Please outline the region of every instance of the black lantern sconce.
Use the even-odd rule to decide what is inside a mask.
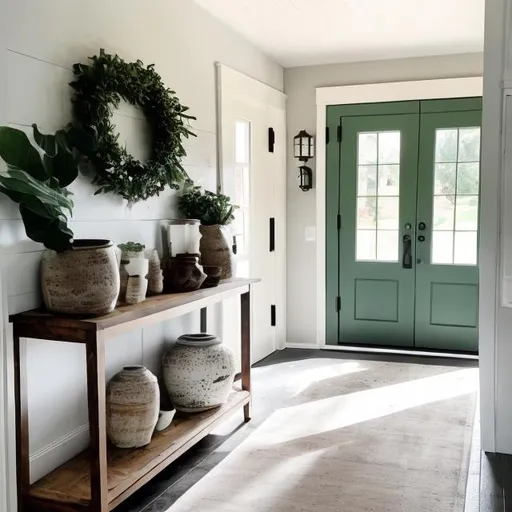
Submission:
[[[299,186],[303,191],[307,191],[311,189],[313,185],[312,180],[313,182],[312,173],[312,169],[306,166],[300,166],[299,169],[299,174],[300,182]]]
[[[307,162],[309,159],[314,157],[314,138],[304,130],[301,130],[298,135],[294,137],[294,157],[303,162]],[[312,169],[305,165],[299,166],[299,174],[300,182],[299,186],[304,192],[313,188],[313,180]]]
[[[314,157],[314,141],[313,136],[309,135],[305,130],[301,130],[298,135],[294,137],[294,156],[298,159],[303,162],[307,162],[309,159]]]

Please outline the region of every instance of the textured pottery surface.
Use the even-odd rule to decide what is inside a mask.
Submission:
[[[199,262],[199,256],[190,254],[178,254],[177,256],[168,260],[165,275],[165,289],[171,292],[188,292],[198,290],[205,280],[207,276]]]
[[[149,261],[148,280],[148,294],[152,295],[159,294],[163,292],[163,273],[161,268],[161,264],[160,260],[159,255],[156,249],[152,249],[147,251],[146,252],[146,257]]]
[[[125,299],[126,304],[136,304],[141,302],[145,300],[148,286],[148,281],[145,277],[141,276],[129,276],[127,281],[127,285]]]
[[[112,242],[97,240],[86,241],[76,240],[73,249],[59,254],[51,250],[45,250],[42,257],[41,272],[42,289],[44,301],[48,310],[57,313],[100,316],[112,312],[115,307],[120,288],[119,265]]]
[[[120,448],[136,448],[144,446],[150,443],[152,435],[159,418],[160,394],[157,379],[150,371],[141,366],[127,366],[108,382],[106,399],[107,409],[107,432],[110,440],[113,445]]]
[[[219,406],[225,403],[232,388],[235,375],[235,360],[232,351],[214,336],[206,334],[194,334],[181,336],[165,355],[163,361],[163,378],[171,400],[177,410],[187,412],[198,412],[208,410]]]
[[[201,264],[207,266],[219,266],[222,270],[221,279],[227,279],[232,277],[235,273],[235,264],[234,255],[232,251],[232,236],[228,226],[218,225],[200,226],[202,237],[200,242]]]

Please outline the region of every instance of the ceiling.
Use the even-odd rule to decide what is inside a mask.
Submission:
[[[199,5],[243,35],[285,67],[346,62],[479,52],[483,51],[484,27],[484,0],[195,0]]]

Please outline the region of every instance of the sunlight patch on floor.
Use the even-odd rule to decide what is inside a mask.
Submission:
[[[477,391],[478,385],[478,369],[470,368],[396,384],[318,400],[280,409],[274,412],[258,430],[262,434],[258,438],[265,446],[289,442],[298,438],[316,435],[396,413],[411,408],[463,395]]]

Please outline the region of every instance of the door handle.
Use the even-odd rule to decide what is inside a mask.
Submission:
[[[403,244],[403,248],[402,267],[406,269],[412,269],[412,240],[410,235],[407,234],[402,237]]]

